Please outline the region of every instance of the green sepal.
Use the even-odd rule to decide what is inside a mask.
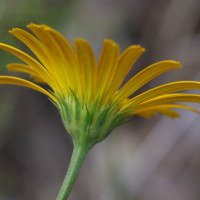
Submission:
[[[108,137],[112,131],[116,128],[120,126],[124,123],[126,123],[125,121],[129,120],[130,118],[130,116],[128,116],[124,118],[120,119],[120,117],[129,112],[133,111],[133,109],[131,110],[125,111],[116,115],[117,116],[114,116],[112,120],[108,126],[108,128],[107,132],[106,137]]]
[[[133,121],[127,121],[122,123],[116,124],[118,125],[114,128],[116,128],[123,125],[128,124],[129,124]],[[131,118],[132,118],[132,117],[131,116]]]
[[[78,98],[74,92],[73,92],[71,88],[70,89],[71,93],[74,98],[75,102],[75,118],[78,126],[80,120],[81,112],[82,109],[81,104]]]
[[[111,130],[109,130],[105,138],[109,136],[115,128],[119,127],[119,126],[131,123],[131,121],[127,121],[125,122],[114,124],[116,125],[112,127]]]
[[[128,123],[126,122],[131,119],[133,116],[134,115],[129,115],[121,119],[117,125],[118,128],[120,126]],[[130,122],[131,121],[127,122],[130,123]]]
[[[61,110],[64,117],[65,115],[67,119],[66,119],[69,125],[70,125],[72,120],[71,117],[71,112],[68,105],[61,95],[59,94],[58,93],[59,97],[60,98],[58,98],[61,104]]]
[[[114,115],[114,117],[113,117],[108,125],[109,128],[111,128],[120,122],[122,120],[120,118],[125,114],[133,111],[135,109],[130,109],[132,110],[128,110],[123,112],[119,112],[118,114]]]
[[[90,124],[90,115],[87,105],[85,105],[86,107],[86,115],[84,120],[82,129],[83,135],[84,136],[86,136],[84,135],[88,133],[88,129]]]
[[[98,116],[96,120],[95,129],[95,131],[99,130],[104,124],[106,120],[106,118],[108,114],[109,111],[113,105],[111,105],[109,106],[102,111]]]
[[[58,99],[58,98],[54,92],[49,89],[48,90],[52,95]]]
[[[59,106],[54,100],[49,97],[48,98],[59,111],[60,111],[60,107]],[[57,100],[58,98],[58,102],[59,101],[58,97],[54,94],[56,93],[54,93],[50,90],[48,90]]]
[[[111,127],[113,128],[107,132],[105,137],[102,139],[104,139],[109,136],[112,132],[117,126],[113,126],[115,127]]]
[[[92,120],[95,114],[96,113],[97,113],[99,106],[98,108],[99,104],[99,100],[100,96],[99,95],[91,107],[90,112],[90,116],[91,120]]]
[[[56,108],[60,111],[60,108],[55,101],[50,98],[48,98]]]
[[[54,93],[50,91],[58,100],[58,104],[51,99],[50,100],[58,109],[60,111],[64,125],[67,130],[72,137],[74,142],[82,144],[86,142],[93,143],[97,143],[101,141],[107,137],[115,128],[124,124],[130,123],[129,119],[132,118],[132,115],[128,114],[134,111],[133,109],[121,112],[118,107],[116,102],[108,106],[103,104],[101,104],[99,95],[94,102],[90,104],[82,102],[70,87],[70,96],[65,98],[58,93]]]

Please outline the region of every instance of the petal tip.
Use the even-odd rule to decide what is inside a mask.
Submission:
[[[47,27],[49,27],[43,24],[37,25],[39,24],[29,23],[31,24],[27,25],[28,28],[32,28],[45,29]]]
[[[105,38],[104,40],[104,44],[109,43],[113,45],[117,45],[113,40]]]
[[[29,28],[32,26],[35,26],[37,24],[31,23],[26,26]]]
[[[176,65],[178,65],[179,68],[182,68],[183,67],[180,62],[174,61]]]
[[[165,61],[161,61],[157,63],[158,65],[158,63],[161,64],[167,64],[174,65],[178,68],[182,68],[182,67],[181,63],[173,60],[163,60]]]
[[[74,40],[75,44],[77,42],[82,42],[83,40],[83,39],[79,37],[80,38],[75,38]]]
[[[17,28],[12,28],[12,30],[7,31],[12,34],[13,33],[22,29]]]

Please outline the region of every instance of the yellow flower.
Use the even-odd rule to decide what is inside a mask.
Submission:
[[[0,43],[0,48],[5,50],[15,55],[27,64],[12,63],[7,66],[9,70],[27,73],[37,82],[46,84],[50,86],[53,91],[48,91],[33,83],[19,78],[7,76],[0,76],[0,84],[11,84],[25,86],[36,90],[47,95],[60,112],[62,117],[63,122],[67,130],[73,139],[74,145],[74,149],[68,172],[57,198],[57,200],[66,200],[72,188],[85,157],[87,153],[96,143],[101,141],[107,137],[115,128],[126,123],[135,114],[148,118],[158,112],[173,118],[180,116],[173,108],[181,108],[188,109],[200,114],[198,111],[190,107],[179,104],[172,104],[175,102],[189,102],[200,103],[200,95],[187,94],[174,92],[191,89],[200,89],[200,83],[192,81],[182,81],[170,83],[154,88],[132,98],[128,98],[142,86],[155,77],[171,69],[181,68],[181,63],[169,60],[156,63],[146,68],[130,79],[124,86],[120,87],[125,77],[135,62],[144,51],[144,48],[137,45],[130,46],[120,56],[119,46],[111,40],[105,39],[103,49],[97,67],[94,54],[92,49],[88,42],[82,39],[75,39],[75,51],[64,37],[60,33],[45,25],[39,25],[31,24],[27,26],[38,38],[21,29],[14,29],[9,32],[19,39],[30,48],[40,62],[23,52],[11,46]]]
[[[57,107],[61,113],[64,124],[69,133],[72,135],[73,139],[78,138],[78,140],[95,140],[95,143],[104,139],[116,127],[123,124],[135,114],[148,118],[158,112],[168,116],[172,118],[179,117],[179,114],[170,108],[182,108],[191,110],[199,113],[198,111],[190,107],[178,104],[171,104],[174,102],[191,102],[200,103],[200,95],[177,93],[169,94],[178,91],[192,89],[200,89],[200,83],[192,81],[180,81],[167,84],[154,88],[132,98],[128,97],[146,83],[155,77],[168,70],[177,68],[181,68],[181,63],[169,60],[156,63],[146,68],[133,77],[120,89],[119,88],[128,72],[137,59],[146,50],[138,45],[133,45],[128,48],[120,55],[119,46],[111,40],[105,39],[103,49],[97,67],[94,54],[92,49],[88,42],[82,39],[74,39],[76,53],[68,42],[60,33],[45,25],[39,25],[31,24],[27,26],[38,38],[23,30],[16,28],[9,32],[19,39],[28,46],[41,62],[39,62],[25,53],[15,48],[5,44],[0,43],[0,48],[5,50],[15,55],[27,64],[12,63],[7,66],[9,70],[27,73],[37,82],[48,84],[53,90],[50,92],[31,82],[18,78],[7,76],[0,76],[0,84],[11,84],[24,86],[34,89],[47,95]]]

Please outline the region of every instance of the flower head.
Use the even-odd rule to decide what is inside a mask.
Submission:
[[[177,93],[172,93],[179,91],[191,89],[200,89],[200,83],[192,81],[182,81],[170,83],[154,88],[132,98],[129,98],[133,93],[150,80],[170,69],[181,68],[181,63],[169,60],[156,63],[146,68],[134,76],[123,86],[119,89],[125,77],[135,62],[144,51],[144,48],[138,45],[133,45],[128,48],[120,55],[119,46],[111,40],[105,39],[101,56],[97,65],[93,51],[88,42],[82,39],[74,39],[75,51],[64,37],[60,33],[45,25],[39,25],[31,24],[27,26],[38,38],[25,31],[17,28],[9,32],[27,45],[40,61],[39,62],[25,53],[15,48],[5,44],[0,43],[0,48],[5,50],[15,55],[27,64],[12,63],[7,66],[9,70],[27,73],[37,82],[48,84],[53,91],[50,92],[31,82],[23,79],[7,76],[0,76],[0,84],[11,84],[24,86],[34,89],[47,95],[60,111],[64,125],[75,141],[81,142],[88,141],[95,143],[99,142],[109,135],[113,129],[125,123],[135,114],[148,118],[157,112],[168,116],[172,118],[179,117],[179,114],[171,108],[182,108],[191,110],[198,113],[198,111],[190,107],[179,104],[174,104],[174,102],[191,102],[200,103],[200,95]]]

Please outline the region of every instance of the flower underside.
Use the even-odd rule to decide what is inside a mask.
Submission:
[[[123,86],[119,89],[125,77],[133,65],[139,57],[145,50],[140,45],[133,45],[128,48],[120,55],[119,46],[111,40],[105,39],[101,55],[97,66],[93,50],[88,42],[80,38],[74,40],[75,48],[76,52],[64,37],[59,33],[53,29],[45,25],[39,25],[31,24],[27,26],[38,38],[25,31],[17,28],[9,32],[27,45],[40,61],[39,62],[25,53],[11,46],[0,43],[0,48],[5,50],[15,55],[27,64],[14,63],[7,65],[8,69],[17,72],[27,73],[35,82],[44,83],[50,86],[53,91],[50,92],[31,82],[19,78],[7,76],[0,76],[0,84],[11,84],[25,86],[36,90],[47,95],[60,111],[65,127],[74,139],[82,141],[86,140],[94,140],[98,142],[105,138],[115,128],[123,124],[135,114],[147,118],[159,112],[172,118],[179,117],[179,114],[172,108],[181,108],[191,110],[199,114],[200,112],[188,106],[180,104],[174,104],[174,102],[189,102],[200,103],[200,95],[187,94],[174,92],[191,89],[200,89],[200,83],[193,81],[181,81],[169,83],[152,89],[145,92],[132,98],[128,98],[142,86],[157,76],[171,69],[181,68],[181,63],[169,60],[155,63],[146,68],[134,76]]]

